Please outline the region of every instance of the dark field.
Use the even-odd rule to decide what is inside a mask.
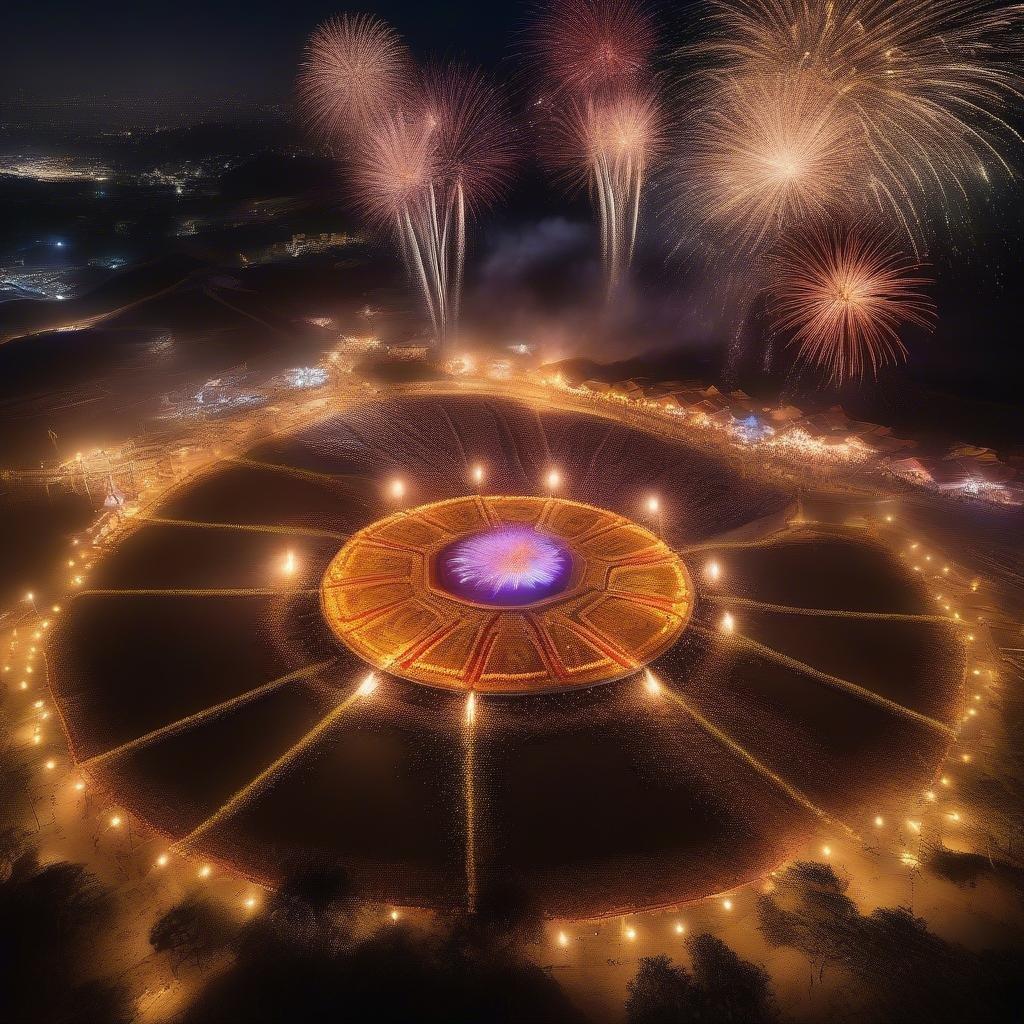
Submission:
[[[108,760],[96,769],[133,811],[173,838],[188,833],[292,746],[359,684],[366,668],[337,644],[320,615],[318,589],[322,573],[347,534],[392,511],[384,488],[398,474],[407,482],[410,505],[467,493],[470,466],[483,463],[490,493],[536,493],[552,465],[561,470],[567,495],[636,518],[648,493],[662,496],[667,537],[685,559],[699,588],[694,623],[653,667],[665,691],[652,697],[638,677],[574,693],[480,700],[469,780],[463,699],[386,676],[372,697],[354,702],[322,736],[232,815],[205,834],[199,848],[257,877],[274,878],[289,857],[318,851],[343,861],[371,898],[448,907],[467,900],[467,792],[473,797],[476,872],[511,871],[523,879],[548,912],[579,916],[677,903],[731,887],[773,867],[822,824],[778,785],[782,778],[830,816],[860,833],[887,799],[928,786],[949,740],[940,727],[957,717],[965,652],[949,626],[927,620],[819,616],[737,605],[735,638],[716,631],[730,596],[806,609],[933,615],[934,601],[898,558],[855,530],[803,528],[763,547],[684,550],[783,512],[791,497],[738,475],[706,454],[585,415],[537,412],[511,402],[423,397],[368,405],[250,454],[253,460],[325,475],[302,475],[249,464],[233,465],[178,494],[159,514],[199,523],[288,526],[295,534],[143,523],[88,581],[91,589],[257,588],[242,595],[81,595],[69,609],[54,649],[55,688],[79,759],[94,756],[325,658],[332,664]],[[813,669],[860,686],[899,705],[879,703],[814,676]],[[753,764],[709,733],[686,706],[742,745]],[[701,591],[704,563],[714,556],[724,568],[713,592]],[[812,667],[810,673],[743,645],[745,637]],[[278,566],[288,548],[296,554],[299,572],[286,580]],[[922,724],[904,708],[940,720]]]

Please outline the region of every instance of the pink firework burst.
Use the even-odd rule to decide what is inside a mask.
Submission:
[[[318,26],[308,41],[304,52],[297,85],[300,102],[312,127],[328,137],[360,131],[371,125],[376,116],[399,105],[411,79],[411,60],[404,43],[393,28],[376,17],[366,14],[346,14],[330,19]]]
[[[567,581],[571,567],[571,558],[568,552],[554,540],[524,525],[507,524],[467,537],[450,546],[441,556],[441,570],[446,583],[463,597],[500,603],[524,603],[542,598],[558,591]]]

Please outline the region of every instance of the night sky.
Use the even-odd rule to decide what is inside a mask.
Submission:
[[[197,120],[221,121],[278,103],[287,110],[304,41],[319,22],[345,10],[374,12],[399,30],[418,58],[451,59],[484,65],[513,96],[513,107],[520,106],[531,79],[521,58],[534,7],[530,2],[385,0],[346,4],[337,0],[235,3],[224,0],[184,0],[171,4],[117,2],[67,3],[20,1],[3,13],[7,40],[13,40],[1,68],[0,107],[37,108],[40,127],[54,114],[53,104],[67,108],[61,124],[76,124],[75,102],[86,99],[109,114],[111,122],[146,109]],[[908,384],[933,392],[954,393],[969,404],[962,412],[965,422],[999,420],[993,436],[1024,437],[1024,425],[1017,413],[1024,349],[1019,342],[1019,302],[1024,286],[1019,250],[1024,214],[1019,180],[973,198],[970,225],[955,229],[933,247],[931,259],[940,319],[934,335],[912,339],[910,362],[888,390],[861,391],[855,398],[862,414],[893,416],[906,404]],[[573,202],[528,160],[515,189],[482,227],[508,217],[537,222],[555,213],[588,223],[585,196]],[[688,31],[693,3],[655,4],[661,26],[663,59]],[[711,287],[714,270],[693,260],[664,264],[658,276],[673,289],[691,273],[705,273]],[[656,231],[670,234],[673,226],[655,211]],[[1024,146],[1009,155],[1016,166],[1024,166]],[[931,418],[943,422],[948,414],[942,406]],[[1001,407],[993,412],[985,403],[995,400]]]
[[[242,4],[219,0],[183,0],[169,4],[145,2],[33,3],[20,0],[3,12],[5,37],[19,42],[5,57],[3,74],[11,87],[44,99],[107,93],[123,97],[196,95],[213,100],[227,93],[262,101],[287,99],[304,40],[317,23],[345,8],[344,4],[303,0],[285,3],[263,0]],[[432,5],[418,0],[371,0],[351,8],[374,12],[394,24],[418,54],[470,60],[495,67],[509,54],[530,17],[528,4],[450,0]]]

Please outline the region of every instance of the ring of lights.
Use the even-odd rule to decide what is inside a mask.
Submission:
[[[814,498],[803,505],[805,523],[785,525],[790,496],[697,447],[593,415],[540,410],[506,398],[416,394],[363,403],[191,479],[117,539],[50,631],[46,663],[53,703],[100,820],[123,813],[151,826],[157,851],[196,857],[273,885],[293,859],[329,858],[343,864],[366,895],[393,905],[465,906],[472,882],[514,872],[547,914],[586,918],[689,902],[761,877],[812,843],[843,857],[859,832],[897,843],[899,824],[925,791],[944,797],[940,782],[954,731],[962,720],[966,648],[959,623],[936,613],[925,572],[910,571],[886,526],[831,526],[832,505],[818,523]],[[591,516],[657,551],[656,538],[631,522],[657,493],[673,547],[686,560],[686,623],[642,674],[609,665],[603,686],[535,679],[509,699],[461,690],[457,677],[413,681],[394,663],[367,680],[366,659],[333,628],[324,612],[345,588],[323,587],[327,573],[341,568],[339,547],[394,523],[448,516],[449,528],[429,534],[460,544],[515,518],[519,498],[462,498],[479,459],[490,495],[527,495],[559,467],[559,486],[583,503],[534,497],[519,521],[567,552],[570,567],[526,611],[548,615],[582,585],[585,531],[567,527],[568,518]],[[435,574],[416,582],[455,619],[510,612],[483,600],[480,608]],[[396,478],[419,507],[390,516]],[[854,496],[842,511],[851,520],[873,508]],[[418,564],[436,569],[441,547]],[[633,649],[638,668],[651,652]]]
[[[692,585],[683,562],[654,534],[618,514],[578,502],[557,498],[472,496],[438,502],[390,515],[355,534],[330,562],[320,587],[324,617],[340,640],[370,665],[415,682],[450,689],[515,694],[579,688],[614,680],[634,673],[669,648],[685,628],[693,607]],[[499,523],[526,526],[570,553],[572,566],[565,584],[533,601],[518,601],[512,607],[455,592],[441,581],[438,558],[456,542],[499,527]]]

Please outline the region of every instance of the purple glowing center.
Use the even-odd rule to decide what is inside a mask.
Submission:
[[[524,525],[507,524],[465,537],[446,547],[437,558],[439,581],[449,592],[468,600],[503,606],[529,604],[560,592],[568,583],[572,566],[571,554],[559,542]]]

